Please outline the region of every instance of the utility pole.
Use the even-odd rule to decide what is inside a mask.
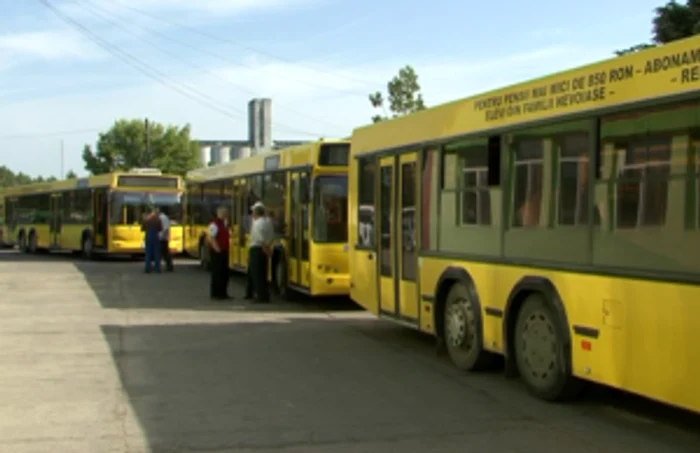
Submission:
[[[145,118],[145,130],[146,138],[145,136],[146,144],[146,151],[148,165],[147,163],[146,167],[151,168],[152,166],[152,159],[150,139],[150,127],[148,118]]]
[[[64,143],[63,139],[61,139],[60,146],[60,179],[63,180],[65,176],[64,171]]]

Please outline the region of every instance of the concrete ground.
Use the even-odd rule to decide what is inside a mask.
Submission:
[[[418,452],[502,453],[509,452],[635,452],[700,452],[700,418],[610,390],[593,389],[577,404],[553,405],[532,399],[516,380],[505,380],[498,372],[468,376],[453,369],[446,358],[436,356],[431,340],[413,331],[378,320],[354,308],[350,303],[327,301],[250,306],[239,300],[227,304],[208,301],[208,277],[188,261],[180,261],[174,274],[144,275],[140,263],[124,261],[88,262],[62,256],[23,256],[13,252],[0,252],[0,453],[272,452],[291,453]],[[233,279],[232,293],[242,297],[241,278]]]

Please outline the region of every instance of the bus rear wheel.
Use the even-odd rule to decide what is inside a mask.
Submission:
[[[482,344],[479,307],[475,302],[469,289],[464,283],[456,283],[449,290],[444,307],[444,338],[447,351],[451,360],[458,369],[465,371],[476,371],[488,368],[491,364],[494,356],[490,353],[483,350]]]
[[[203,240],[201,243],[200,241],[199,252],[200,268],[205,271],[209,270],[210,266],[208,254],[208,249],[207,245]]]
[[[93,250],[93,244],[92,239],[90,235],[86,235],[83,239],[81,248],[82,252],[82,255],[84,259],[93,259],[94,255]]]
[[[281,257],[277,260],[275,268],[275,277],[276,281],[275,283],[278,293],[282,299],[290,301],[293,298],[292,293],[288,285],[288,271],[287,264],[285,259]]]
[[[514,350],[518,372],[531,393],[536,397],[549,401],[559,401],[571,398],[579,392],[582,386],[581,382],[569,373],[567,363],[569,359],[566,355],[563,330],[566,327],[561,325],[554,312],[541,294],[535,293],[528,296],[524,302],[516,321],[514,337]]]

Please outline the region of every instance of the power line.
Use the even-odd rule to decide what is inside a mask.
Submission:
[[[112,55],[131,66],[138,71],[177,92],[181,95],[213,110],[223,115],[234,118],[242,114],[234,109],[223,108],[219,106],[216,100],[198,90],[183,83],[178,83],[162,72],[124,51],[105,40],[77,21],[66,15],[57,8],[48,0],[37,0],[62,20],[72,27],[76,29],[88,39]],[[294,132],[312,136],[319,136],[320,134],[296,130]],[[241,115],[245,117],[245,112]]]
[[[139,41],[147,44],[164,54],[174,59],[187,66],[190,66],[206,73],[224,82],[240,89],[252,95],[257,95],[254,91],[242,85],[235,83],[204,66],[186,60],[177,54],[152,42],[144,40]],[[86,0],[86,4],[77,4],[82,8],[89,13],[122,30],[132,36],[138,36],[133,32],[118,22],[118,20],[123,18],[89,0]],[[202,50],[188,43],[171,37],[138,24],[134,24],[147,32],[200,51]],[[287,107],[282,104],[282,107],[299,116],[303,116],[316,122],[322,122],[335,128],[342,128],[338,125],[323,119],[314,117],[293,109]],[[295,130],[281,123],[272,123],[285,129]],[[102,10],[105,14],[98,12]],[[114,18],[110,20],[110,16]]]
[[[325,73],[363,84],[367,86],[374,86],[375,83],[349,76],[342,73],[301,64],[295,60],[280,56],[245,45],[238,42],[205,32],[193,27],[157,16],[144,10],[124,3],[118,0],[111,2],[119,5],[122,7],[133,11],[155,20],[175,27],[180,28],[207,38],[216,41],[235,46],[273,59],[303,67],[305,66],[310,69],[316,72],[321,72]],[[366,93],[356,93],[366,96]]]
[[[60,137],[70,135],[75,135],[94,132],[98,132],[102,130],[101,128],[91,128],[87,129],[78,129],[58,131],[42,133],[28,134],[4,135],[0,135],[0,140],[11,140],[34,139],[41,138]]]

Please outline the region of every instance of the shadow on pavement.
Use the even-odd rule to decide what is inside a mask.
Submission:
[[[538,429],[527,417],[511,413],[494,404],[489,395],[444,391],[455,383],[417,365],[410,354],[377,346],[373,341],[347,328],[347,323],[330,320],[291,319],[280,316],[275,319],[226,322],[217,325],[103,326],[103,333],[109,344],[125,390],[143,432],[147,433],[151,451],[215,451],[237,448],[276,448],[314,444],[391,441],[427,435],[437,437],[509,429]]]
[[[229,286],[233,301],[217,302],[209,299],[209,274],[199,268],[196,261],[181,256],[175,258],[175,272],[169,272],[144,274],[142,260],[126,257],[101,257],[95,260],[86,260],[69,253],[54,253],[22,254],[16,251],[2,251],[0,255],[0,262],[7,261],[44,263],[69,262],[80,271],[104,308],[119,309],[150,309],[216,311],[247,310],[258,311],[296,311],[300,312],[335,311],[360,311],[359,307],[348,298],[328,298],[312,299],[300,295],[296,301],[292,303],[283,301],[273,296],[273,304],[251,304],[243,300],[244,295],[245,277],[232,272]]]
[[[70,263],[80,270],[102,307],[111,309],[100,326],[115,363],[128,404],[117,411],[133,411],[139,426],[125,422],[124,432],[135,439],[143,432],[154,452],[216,451],[232,448],[277,448],[284,446],[334,445],[357,442],[384,443],[370,451],[390,451],[412,441],[411,448],[437,446],[426,441],[468,436],[471,450],[456,447],[448,451],[561,451],[562,444],[571,453],[608,445],[613,452],[697,452],[700,417],[609,389],[592,387],[580,402],[564,405],[545,404],[529,396],[517,380],[506,380],[496,373],[466,374],[456,371],[444,357],[435,356],[432,340],[409,329],[352,313],[347,304],[329,305],[323,301],[252,306],[239,299],[226,305],[208,300],[208,276],[189,260],[178,260],[174,274],[144,275],[141,263],[124,260],[93,262],[70,258]],[[2,252],[0,261],[41,262],[49,273],[54,263],[68,262],[64,256],[26,255]],[[242,278],[232,277],[232,294],[242,295]]]

